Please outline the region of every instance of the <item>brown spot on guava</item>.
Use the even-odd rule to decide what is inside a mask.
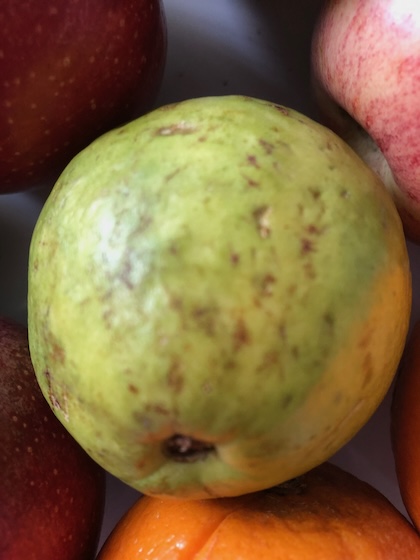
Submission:
[[[215,313],[215,309],[211,307],[199,307],[192,310],[192,315],[199,328],[204,331],[207,335],[212,336],[215,334],[215,326],[216,322]]]
[[[232,370],[236,368],[237,367],[237,363],[233,359],[229,359],[225,361],[223,365],[224,365],[224,369],[228,370]]]
[[[44,374],[47,384],[47,390],[48,398],[53,408],[63,413],[65,419],[68,420],[68,416],[67,411],[65,406],[63,406],[57,396],[53,386],[53,380],[51,372],[45,369]],[[65,395],[63,396],[65,402],[67,400]]]
[[[170,307],[175,310],[178,311],[182,311],[183,309],[183,301],[180,297],[176,296],[172,296],[170,299]]]
[[[129,258],[125,258],[125,259],[122,264],[121,271],[119,275],[119,277],[123,284],[131,291],[134,287],[133,283],[131,280],[132,264]]]
[[[139,392],[139,388],[132,384],[129,384],[128,387],[129,392],[133,393],[134,394],[138,394]]]
[[[289,109],[281,105],[275,104],[272,105],[272,106],[281,113],[286,116],[289,116],[290,112]]]
[[[258,188],[260,187],[260,183],[249,177],[245,175],[243,175],[244,178],[247,183],[248,187],[253,188]]]
[[[320,227],[314,224],[310,224],[305,228],[308,234],[315,235],[319,235],[324,232],[324,228],[320,228]]]
[[[299,347],[298,347],[294,345],[294,346],[291,347],[291,352],[292,356],[296,359],[298,359],[300,355],[300,351]]]
[[[150,404],[145,407],[146,412],[151,412],[156,414],[164,416],[169,416],[170,412],[167,408],[162,405],[158,404]]]
[[[335,323],[335,319],[334,315],[330,312],[326,312],[323,317],[323,319],[328,328],[332,331],[334,329]]]
[[[50,339],[51,356],[54,362],[59,362],[57,363],[63,364],[65,361],[65,351],[63,347],[59,344],[55,338],[51,337],[50,338]]]
[[[262,239],[269,237],[271,233],[271,229],[270,216],[272,212],[272,208],[268,205],[264,205],[257,208],[253,211],[253,217],[256,223],[259,234]]]
[[[252,166],[258,168],[260,168],[260,166],[258,163],[257,159],[255,155],[248,155],[247,158],[247,162]]]
[[[262,372],[278,364],[279,362],[279,354],[277,351],[273,350],[265,353],[261,362],[257,368],[257,372]]]
[[[305,255],[314,251],[315,250],[314,243],[311,239],[305,238],[301,238],[301,255]]]
[[[261,290],[263,295],[267,296],[271,296],[273,293],[273,288],[276,282],[276,277],[269,273],[265,275],[264,276],[261,281]]]
[[[231,263],[235,266],[239,263],[240,259],[240,255],[238,253],[232,252],[230,256],[230,259]]]
[[[321,195],[321,191],[318,188],[312,187],[308,189],[310,190],[309,191],[312,196],[315,200],[317,200],[319,199]]]
[[[164,182],[169,182],[181,172],[181,168],[177,168],[170,173],[166,175],[164,179],[166,181]]]
[[[244,346],[250,344],[251,340],[250,334],[248,330],[245,321],[242,319],[237,320],[233,334],[233,344],[235,351],[239,350]]]
[[[263,139],[260,139],[259,142],[260,146],[264,149],[265,153],[269,155],[274,151],[274,145],[271,143]]]
[[[172,361],[168,370],[166,378],[168,383],[169,387],[173,392],[178,393],[183,390],[184,382],[184,378],[182,372],[182,366],[180,361],[177,357],[173,357]]]

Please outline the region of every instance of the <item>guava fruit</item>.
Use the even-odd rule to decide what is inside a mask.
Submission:
[[[380,180],[344,142],[328,129],[294,110],[263,100],[239,96],[196,98],[162,107],[98,138],[69,163],[54,187],[37,221],[30,248],[28,310],[30,351],[39,383],[56,415],[85,450],[109,472],[145,494],[191,498],[232,496],[269,487],[298,475],[323,462],[348,441],[373,414],[392,382],[407,334],[411,300],[410,267],[401,223],[394,205]]]

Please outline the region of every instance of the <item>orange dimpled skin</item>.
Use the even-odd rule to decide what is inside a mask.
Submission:
[[[416,323],[408,340],[396,381],[392,406],[392,420],[391,427],[392,441],[397,475],[403,501],[410,516],[416,526],[420,531],[420,322]]]
[[[113,531],[98,556],[98,560],[164,560],[345,560],[387,560],[420,559],[420,538],[412,526],[385,497],[372,487],[332,464],[326,463],[295,480],[271,489],[234,498],[203,500],[184,500],[143,497],[130,509]]]

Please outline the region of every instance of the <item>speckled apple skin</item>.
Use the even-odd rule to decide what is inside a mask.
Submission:
[[[327,0],[324,4],[314,29],[312,48],[312,68],[315,95],[319,105],[323,122],[343,137],[380,176],[392,194],[401,216],[406,233],[413,241],[420,243],[420,105],[418,93],[418,85],[420,77],[420,11],[415,1],[407,0]]]
[[[94,459],[124,481],[148,495],[202,497],[235,495],[268,487],[298,475],[331,456],[367,421],[390,387],[407,333],[411,296],[411,276],[401,221],[390,197],[376,176],[337,135],[301,114],[269,102],[238,96],[197,98],[161,108],[96,140],[73,160],[54,187],[36,226],[30,249],[28,314],[31,356],[41,388],[62,422]],[[196,461],[179,461],[165,454],[165,441],[176,433],[212,444],[215,449]]]
[[[150,109],[154,103],[162,78],[166,58],[167,32],[163,6],[160,0],[58,0],[42,2],[27,0],[23,4],[14,0],[3,0],[0,6],[0,95],[2,102],[0,110],[0,194],[24,190],[38,186],[50,186],[73,156],[99,135]]]
[[[104,510],[105,496],[105,477],[103,469],[92,460],[57,420],[40,390],[30,360],[26,327],[2,317],[0,321],[0,536],[0,559],[5,560],[94,560],[99,539]]]

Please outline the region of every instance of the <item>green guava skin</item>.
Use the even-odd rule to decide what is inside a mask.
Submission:
[[[373,414],[392,382],[408,331],[411,297],[411,279],[405,241],[397,211],[380,181],[343,141],[323,126],[288,108],[240,95],[192,99],[162,107],[101,137],[74,158],[59,178],[38,219],[30,249],[28,306],[30,352],[41,389],[60,420],[88,453],[109,472],[145,494],[186,498],[232,496],[273,486],[300,474],[331,457]]]

